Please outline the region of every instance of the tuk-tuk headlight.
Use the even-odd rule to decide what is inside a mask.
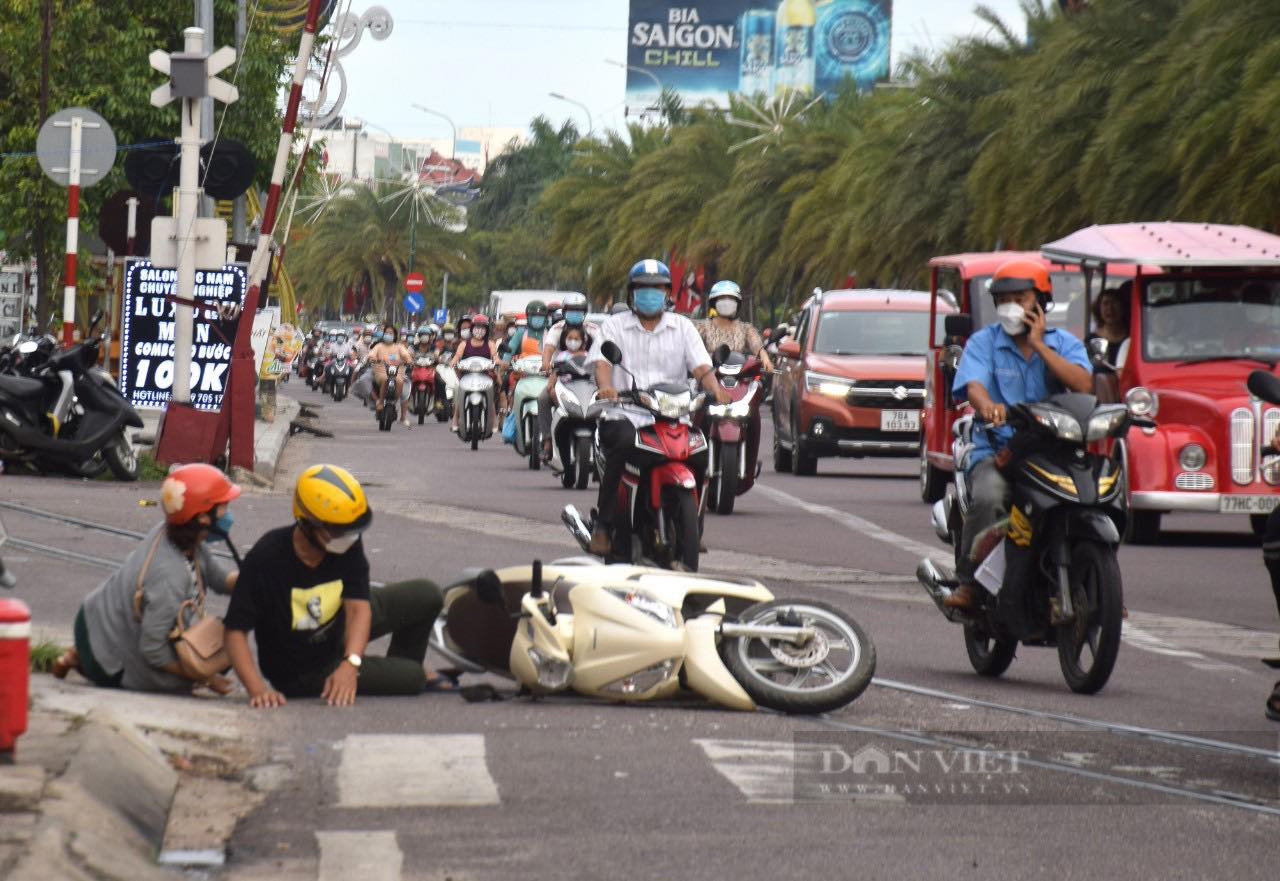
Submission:
[[[1125,402],[1131,414],[1138,417],[1154,418],[1158,411],[1158,397],[1145,387],[1138,386],[1131,389],[1125,394]]]
[[[1205,466],[1207,459],[1206,452],[1200,444],[1190,443],[1183,447],[1179,454],[1179,464],[1184,471],[1195,472],[1199,471]]]

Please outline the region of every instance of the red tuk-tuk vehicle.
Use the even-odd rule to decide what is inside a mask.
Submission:
[[[1063,329],[1084,340],[1088,329],[1089,306],[1084,277],[1077,266],[1051,262],[1036,252],[1005,251],[937,256],[930,261],[932,300],[925,400],[922,412],[919,468],[921,498],[930,504],[942,498],[955,470],[952,455],[952,428],[961,412],[950,391],[965,340],[973,330],[996,322],[994,303],[987,292],[992,277],[999,266],[1012,259],[1039,259],[1049,271],[1054,295],[1053,306],[1046,316],[1048,326]],[[958,309],[958,314],[945,316],[942,335],[938,334],[936,316],[948,306]],[[1132,276],[1133,268],[1121,266],[1107,271],[1114,276]],[[939,299],[945,304],[941,311],[938,307]]]
[[[1093,351],[1096,372],[1116,374],[1120,393],[1132,412],[1155,419],[1158,427],[1129,432],[1122,453],[1127,466],[1131,539],[1140,543],[1157,539],[1165,512],[1196,512],[1249,515],[1255,532],[1261,532],[1268,513],[1280,503],[1280,457],[1262,455],[1280,425],[1280,409],[1252,397],[1245,386],[1249,373],[1262,368],[1276,374],[1280,354],[1280,237],[1251,228],[1211,224],[1162,222],[1091,226],[1042,247],[1043,258],[1078,268],[1095,282],[1086,289],[1086,299],[1102,290],[1096,279],[1126,268],[1132,272],[1130,345],[1124,363],[1112,369]]]

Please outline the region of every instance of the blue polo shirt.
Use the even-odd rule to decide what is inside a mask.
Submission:
[[[1012,337],[998,324],[991,324],[974,333],[966,344],[952,388],[956,400],[967,400],[967,385],[976,380],[983,385],[994,403],[1009,405],[1038,402],[1067,389],[1053,377],[1040,355],[1033,352],[1030,359],[1025,358]],[[1043,339],[1049,348],[1069,362],[1093,372],[1086,349],[1077,338],[1059,329],[1047,329]],[[997,445],[993,447],[986,431],[975,431],[973,436],[975,445],[970,457],[969,469],[1005,446],[1014,432],[1006,424],[995,431]]]

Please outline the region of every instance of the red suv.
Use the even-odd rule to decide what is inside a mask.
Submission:
[[[817,293],[805,303],[795,321],[795,335],[779,345],[779,363],[773,392],[774,470],[805,475],[814,475],[819,456],[916,456],[919,450],[920,412],[924,402],[926,358],[931,336],[931,294],[921,291],[863,289]],[[939,304],[932,320],[939,325],[955,309]]]

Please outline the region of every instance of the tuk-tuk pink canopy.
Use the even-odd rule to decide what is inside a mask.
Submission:
[[[1045,258],[1058,263],[1093,263],[1153,265],[1167,268],[1198,266],[1207,267],[1280,266],[1280,237],[1250,227],[1214,224],[1170,222],[1093,225],[1059,240],[1043,245],[1041,251]]]

